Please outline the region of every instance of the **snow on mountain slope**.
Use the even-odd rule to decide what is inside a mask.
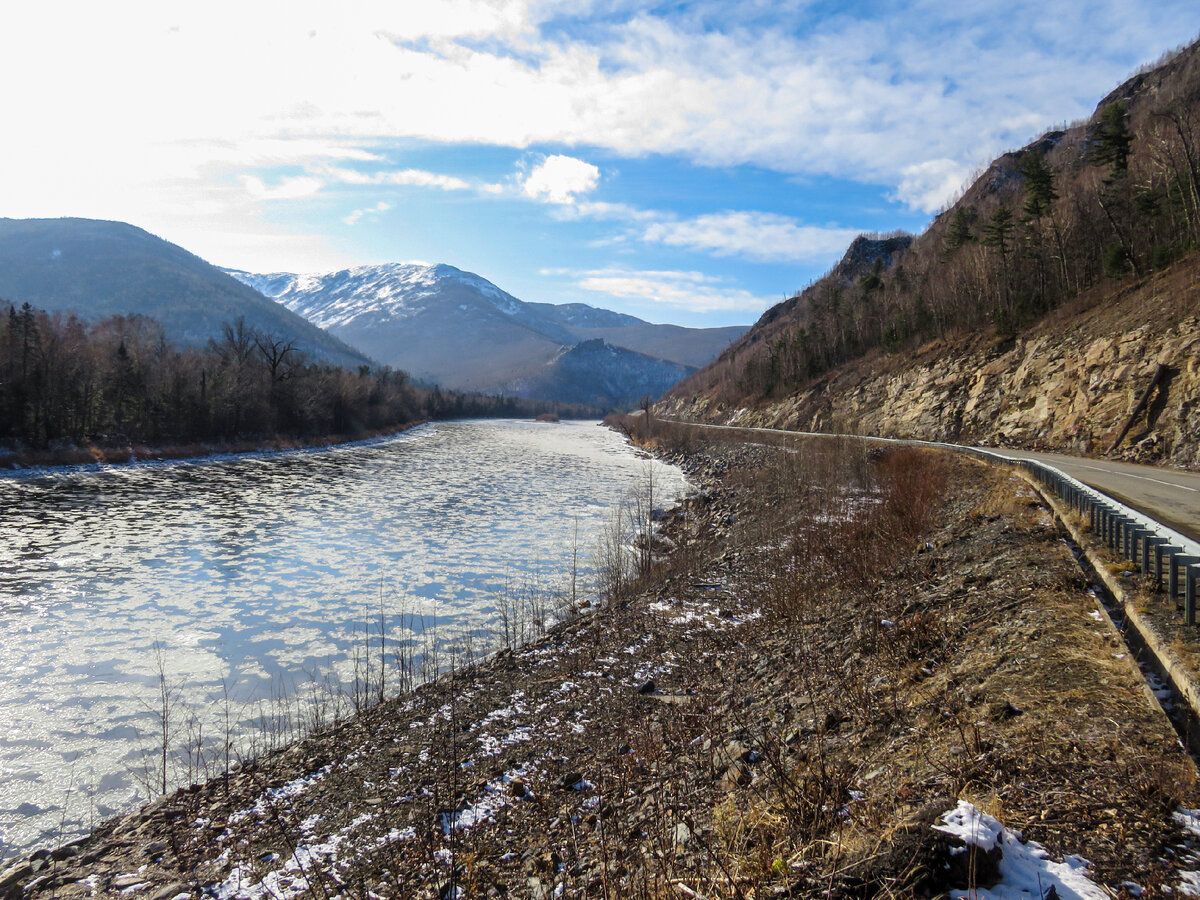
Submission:
[[[252,273],[228,269],[229,274],[380,361],[451,389],[526,394],[547,399],[587,396],[600,405],[618,404],[647,393],[657,394],[697,365],[710,361],[732,338],[718,329],[690,329],[650,324],[631,316],[580,304],[525,303],[478,275],[449,266],[393,263],[358,267],[320,274]],[[567,352],[582,341],[596,341],[592,352],[571,355]],[[599,353],[606,339],[612,352]]]
[[[355,267],[329,273],[307,274],[274,273],[262,275],[228,269],[230,274],[320,326],[332,330],[369,322],[379,324],[409,319],[444,304],[447,291],[453,289],[479,302],[468,302],[483,312],[497,311],[558,341],[571,339],[551,320],[545,319],[530,304],[526,304],[479,276],[445,264],[431,265],[393,263]]]

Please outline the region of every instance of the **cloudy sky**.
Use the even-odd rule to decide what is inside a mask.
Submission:
[[[317,271],[387,261],[445,262],[481,274],[522,299],[607,306],[655,320],[705,325],[745,323],[831,266],[859,231],[922,228],[979,165],[1054,126],[1084,116],[1126,75],[1200,33],[1200,6],[1193,0],[1011,0],[830,3],[815,0],[637,3],[626,0],[394,0],[390,2],[132,2],[7,3],[0,33],[0,107],[5,127],[0,149],[0,216],[79,216],[130,221],[221,265],[260,271]]]

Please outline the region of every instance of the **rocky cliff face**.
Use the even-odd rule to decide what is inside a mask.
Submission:
[[[977,338],[937,341],[907,355],[874,354],[831,372],[796,395],[755,407],[719,408],[703,396],[675,403],[666,411],[711,421],[815,431],[831,431],[1008,446],[1037,447],[1075,453],[1200,466],[1200,286],[1200,260],[1192,260],[1126,289],[1116,296],[1097,290],[1007,343]],[[1136,417],[1130,416],[1158,372],[1160,376]],[[1130,429],[1114,452],[1111,447],[1127,424]]]

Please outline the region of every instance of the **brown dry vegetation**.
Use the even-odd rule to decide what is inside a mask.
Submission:
[[[222,884],[227,896],[716,898],[925,896],[987,882],[986,862],[964,854],[958,867],[928,823],[965,797],[1057,854],[1082,853],[1113,891],[1130,878],[1155,897],[1178,881],[1167,850],[1181,840],[1170,813],[1196,801],[1193,769],[1162,713],[1147,704],[1139,675],[1115,635],[1093,616],[1093,602],[1045,507],[1017,474],[925,450],[868,451],[853,442],[807,442],[782,434],[755,445],[657,424],[645,439],[688,469],[705,490],[671,515],[662,532],[675,548],[606,607],[541,639],[365,711],[341,726],[103,826],[87,842],[32,865],[9,889],[13,896],[103,896],[138,885],[136,897],[198,896]]]

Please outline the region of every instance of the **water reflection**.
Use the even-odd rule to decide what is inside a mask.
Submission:
[[[640,459],[615,435],[591,423],[542,424],[488,421],[427,425],[389,442],[317,452],[47,474],[0,481],[0,830],[0,858],[96,824],[97,810],[124,808],[146,795],[137,773],[155,731],[156,647],[182,704],[245,706],[318,678],[351,676],[352,656],[365,619],[377,620],[381,603],[397,637],[431,627],[480,631],[490,628],[498,590],[534,577],[544,585],[564,580],[572,522],[577,518],[585,557],[608,509],[652,469],[659,496],[672,497],[684,488],[678,471]]]

